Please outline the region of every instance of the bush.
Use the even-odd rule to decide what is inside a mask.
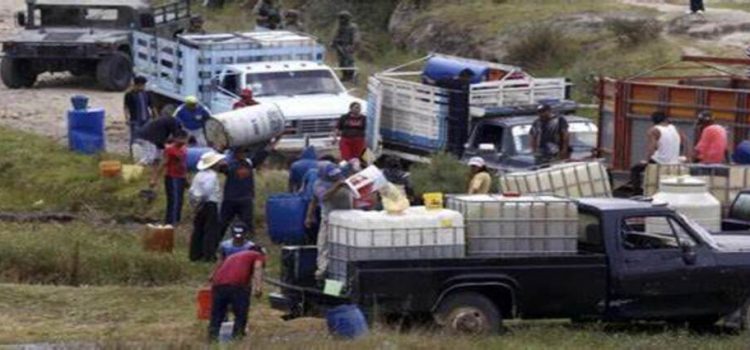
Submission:
[[[448,194],[453,193],[464,193],[467,187],[468,173],[468,167],[460,162],[457,158],[449,154],[442,153],[433,157],[430,164],[415,164],[411,169],[411,181],[416,193],[419,198],[423,193],[436,192],[440,192]]]
[[[635,46],[649,42],[658,38],[663,29],[663,25],[658,20],[650,18],[640,19],[617,18],[613,18],[606,21],[606,26],[615,36],[620,44],[624,46]]]
[[[551,24],[537,24],[521,30],[516,36],[518,38],[511,42],[508,47],[508,53],[506,57],[506,62],[524,67],[528,69],[555,69],[560,68],[574,62],[577,54],[576,45],[563,29]]]
[[[142,249],[139,236],[133,233],[75,223],[69,225],[47,224],[0,224],[0,277],[0,281],[15,283],[33,283],[75,285],[136,285],[151,286],[193,281],[203,281],[208,275],[211,266],[207,264],[195,264],[188,261],[185,249],[178,249],[172,254],[164,254],[147,252]]]

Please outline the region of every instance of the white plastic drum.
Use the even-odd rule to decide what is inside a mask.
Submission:
[[[283,133],[285,124],[284,116],[275,104],[260,104],[215,115],[205,122],[205,135],[208,142],[213,148],[221,150],[229,148],[252,146],[266,142]]]
[[[653,197],[654,202],[666,202],[669,207],[687,216],[708,230],[714,232],[720,231],[721,227],[721,204],[708,190],[706,182],[696,178],[685,176],[673,178],[661,180],[659,190]]]

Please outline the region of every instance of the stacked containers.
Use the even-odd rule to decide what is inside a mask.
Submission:
[[[605,166],[599,162],[578,162],[558,165],[533,171],[504,174],[500,178],[500,187],[502,192],[507,193],[512,192],[527,195],[553,195],[573,198],[588,197],[612,197],[612,193],[608,175]]]
[[[459,213],[448,209],[434,210],[427,210],[423,207],[411,207],[400,215],[391,215],[385,212],[349,210],[332,212],[329,217],[329,256],[328,273],[331,279],[347,282],[347,263],[351,261],[384,260],[413,260],[459,258],[465,256],[464,217]]]
[[[555,197],[506,197],[495,195],[464,195],[448,197],[447,207],[462,213],[466,220],[467,256],[478,256],[527,255],[577,253],[578,221],[577,207],[573,201]]]
[[[105,131],[104,127],[105,117],[105,111],[100,108],[96,109],[70,110],[67,115],[68,123],[68,134],[69,148],[74,151],[86,154],[93,154],[105,151]]]

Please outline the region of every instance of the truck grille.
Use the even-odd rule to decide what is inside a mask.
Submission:
[[[67,56],[74,55],[77,51],[79,47],[71,46],[41,46],[37,48],[37,54],[41,56]]]
[[[323,136],[330,134],[335,127],[337,119],[316,119],[314,120],[305,120],[297,121],[293,124],[295,129],[295,135],[299,135],[301,136],[305,135],[314,136],[318,135]]]

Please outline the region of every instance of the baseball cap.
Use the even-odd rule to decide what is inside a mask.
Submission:
[[[231,226],[230,231],[233,237],[242,237],[248,233],[249,229],[246,224],[245,224],[241,222],[236,222]]]
[[[468,166],[484,167],[486,164],[483,158],[479,157],[472,157],[469,161]]]
[[[197,97],[193,96],[187,96],[185,99],[185,103],[190,105],[194,105],[198,104],[198,101]]]

